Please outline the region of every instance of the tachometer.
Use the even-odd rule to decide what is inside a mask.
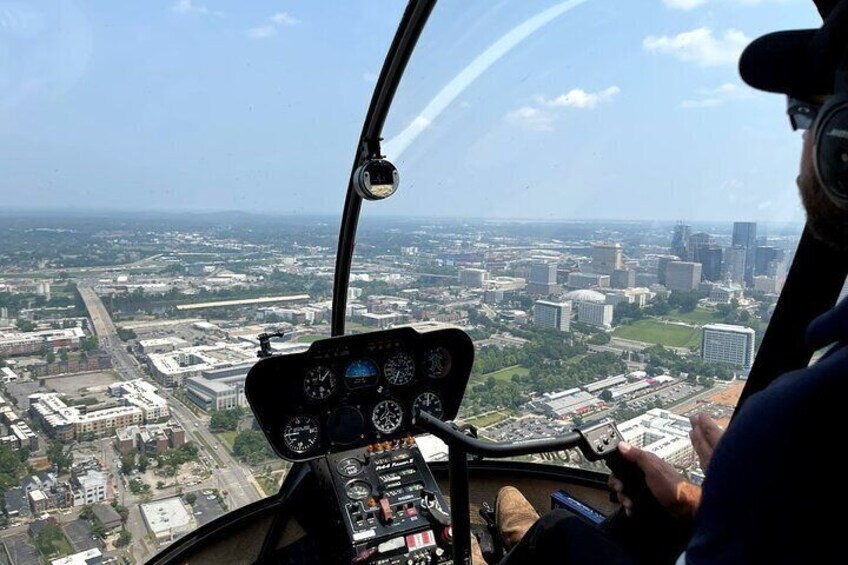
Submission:
[[[330,397],[335,391],[337,384],[336,376],[332,370],[323,366],[317,366],[308,370],[304,376],[303,385],[304,392],[309,399],[319,401]]]
[[[449,352],[445,347],[440,346],[429,350],[425,357],[425,368],[427,376],[431,378],[438,379],[445,377],[450,372],[451,366],[451,356]]]
[[[417,413],[419,410],[427,413],[437,418],[441,419],[444,414],[443,405],[441,400],[438,395],[433,392],[426,391],[419,394],[415,399],[413,403],[413,413]]]
[[[412,381],[415,375],[415,362],[412,356],[406,352],[399,352],[388,359],[384,365],[384,374],[387,381],[391,384],[397,386],[405,385]]]
[[[318,421],[314,417],[301,415],[294,417],[288,421],[283,430],[283,439],[286,447],[293,452],[299,454],[303,454],[313,449],[317,445],[320,430]]]
[[[353,500],[363,500],[367,498],[371,495],[371,490],[370,486],[366,481],[360,480],[353,480],[348,483],[345,488],[345,491],[348,497]]]
[[[372,411],[372,423],[377,430],[384,434],[391,434],[399,429],[403,421],[403,411],[401,405],[397,402],[391,399],[387,399],[379,402]]]

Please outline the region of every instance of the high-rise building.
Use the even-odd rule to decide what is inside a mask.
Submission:
[[[661,255],[657,257],[657,283],[665,285],[665,280],[666,268],[667,264],[673,261],[679,261],[678,257],[674,255]]]
[[[707,233],[703,232],[699,232],[691,235],[689,239],[690,244],[690,248],[694,254],[699,247],[710,247],[716,245],[715,238],[711,235]]]
[[[614,271],[622,268],[622,247],[620,243],[597,243],[593,245],[591,269],[595,274],[612,275]]]
[[[459,276],[459,285],[476,288],[482,288],[487,278],[487,272],[485,269],[473,268],[460,269]]]
[[[537,300],[534,306],[534,326],[544,329],[552,329],[563,332],[567,332],[570,330],[571,302],[564,302],[560,303],[541,300]]]
[[[669,290],[676,291],[689,291],[697,289],[701,279],[702,267],[701,263],[678,261],[673,261],[666,264],[665,285]]]
[[[689,261],[691,257],[690,243],[691,227],[682,223],[678,223],[675,227],[671,243],[671,253],[675,255],[682,261]]]
[[[610,327],[612,324],[614,308],[612,304],[607,304],[587,301],[577,303],[577,318],[579,322],[602,327]]]
[[[530,271],[530,279],[526,290],[531,294],[546,296],[552,293],[556,287],[557,267],[556,263],[541,262],[533,264]]]
[[[722,270],[724,279],[737,283],[743,283],[745,279],[745,271],[747,250],[743,247],[739,246],[734,246],[724,250],[723,265]]]
[[[711,324],[703,327],[702,346],[702,359],[706,362],[724,363],[744,368],[750,368],[754,358],[755,331],[751,328],[736,325],[720,324]]]
[[[785,255],[783,250],[773,246],[758,246],[755,251],[755,261],[754,276],[758,275],[772,277],[782,277],[784,273],[783,263]]]
[[[695,261],[702,264],[702,278],[708,281],[717,282],[722,279],[722,268],[723,252],[721,248],[717,246],[702,246],[695,249]]]
[[[756,233],[757,231],[757,224],[753,222],[734,222],[733,226],[732,245],[741,247],[746,250],[745,256],[744,277],[745,282],[750,285],[752,283],[755,267],[755,254],[757,243]]]
[[[610,280],[610,286],[613,288],[624,289],[636,286],[636,272],[632,269],[617,269],[612,274]]]
[[[610,286],[610,276],[593,273],[585,273],[573,272],[568,275],[567,285],[571,288],[580,289],[596,287],[605,288]]]

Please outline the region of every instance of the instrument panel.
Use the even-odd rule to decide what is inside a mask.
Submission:
[[[320,456],[369,444],[401,438],[413,432],[412,418],[416,410],[424,410],[441,419],[453,419],[456,415],[473,365],[473,345],[466,333],[452,328],[420,332],[410,326],[377,332],[332,338],[314,342],[305,353],[272,357],[259,361],[250,371],[245,382],[245,393],[260,426],[277,454],[290,461],[306,461]]]

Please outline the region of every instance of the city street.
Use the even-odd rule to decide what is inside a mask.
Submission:
[[[172,418],[186,430],[186,440],[194,442],[211,463],[212,476],[199,484],[196,489],[219,489],[229,510],[260,500],[262,496],[248,469],[231,456],[227,447],[210,432],[203,421],[196,416],[166,389],[162,388],[159,392],[167,399]],[[110,353],[115,368],[123,379],[128,380],[141,378],[150,381],[118,337],[116,328],[102,301],[92,288],[81,282],[78,288],[93,324],[93,330],[102,348]],[[119,499],[130,511],[127,527],[133,535],[132,553],[136,557],[142,559],[156,552],[144,541],[146,530],[138,505],[142,500],[127,491],[121,480],[114,450],[106,451],[106,465],[117,479]],[[177,488],[171,487],[154,492],[154,499],[177,495]]]

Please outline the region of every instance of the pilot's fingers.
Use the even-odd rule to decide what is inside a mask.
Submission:
[[[623,489],[623,482],[619,479],[613,474],[610,474],[608,478],[608,485],[611,490],[618,492]]]
[[[717,422],[706,413],[699,413],[689,418],[693,428],[693,432],[698,431],[702,434],[708,444],[712,446],[716,445],[724,433],[724,429],[719,426]]]
[[[631,516],[633,512],[633,500],[626,496],[622,495],[619,497],[619,501],[624,509],[627,516]]]

